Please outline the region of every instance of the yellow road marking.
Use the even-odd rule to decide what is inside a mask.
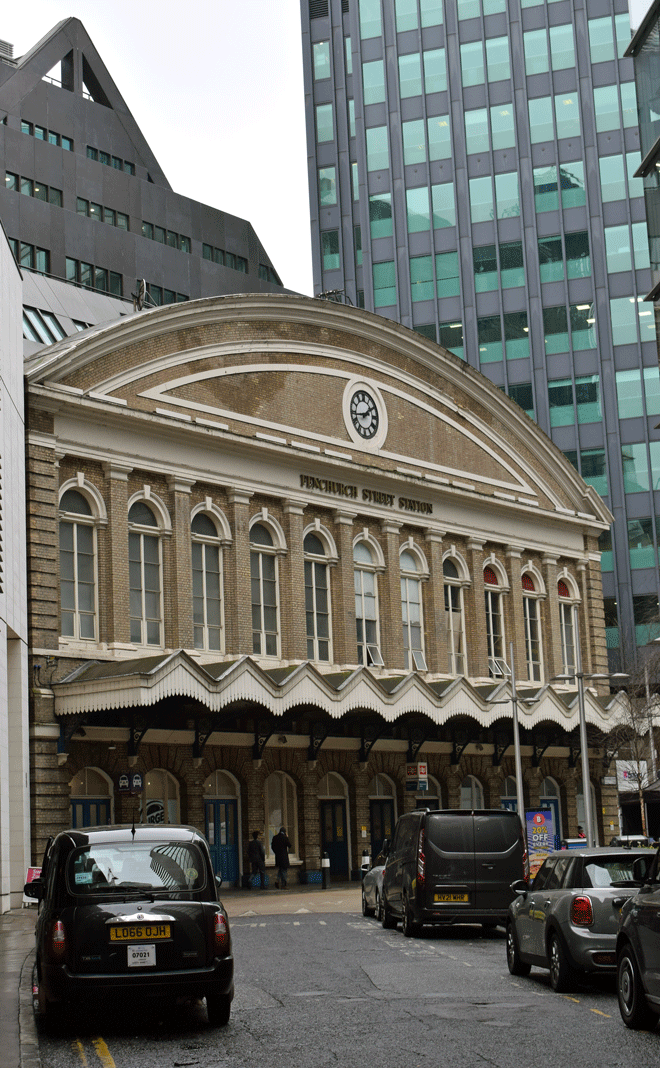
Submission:
[[[116,1068],[115,1063],[105,1042],[100,1036],[92,1039],[95,1050],[104,1068]]]
[[[82,1042],[78,1038],[72,1043],[72,1047],[78,1054],[83,1068],[87,1068],[88,1063]]]
[[[569,1000],[579,1005],[580,1001],[581,1000],[565,995],[564,996],[564,1000]]]
[[[595,1014],[597,1014],[603,1016],[607,1018],[612,1018],[610,1014],[607,1014],[597,1009],[591,1009],[590,1011]]]

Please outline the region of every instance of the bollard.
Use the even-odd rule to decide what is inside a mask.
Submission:
[[[366,849],[362,852],[361,875],[363,880],[366,874],[370,870],[371,866],[371,858],[368,850]]]
[[[323,853],[321,864],[322,868],[322,887],[324,890],[328,888],[330,871],[330,861],[327,853]]]

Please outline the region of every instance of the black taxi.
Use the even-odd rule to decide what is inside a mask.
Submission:
[[[205,998],[209,1023],[217,1027],[228,1023],[234,991],[234,966],[228,917],[220,901],[206,840],[194,827],[139,824],[97,827],[61,832],[47,846],[40,878],[25,885],[25,895],[40,902],[36,928],[36,964],[39,1012],[48,1020],[62,1019],[70,1005],[87,1001],[112,1005],[137,999]]]

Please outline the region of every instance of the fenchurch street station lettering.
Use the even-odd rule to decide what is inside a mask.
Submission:
[[[391,508],[398,504],[399,509],[410,512],[427,515],[433,515],[433,504],[401,496],[397,499],[394,494],[362,488],[361,497],[363,501]],[[300,474],[300,488],[318,491],[324,493],[358,499],[359,493],[357,486],[319,477]]]

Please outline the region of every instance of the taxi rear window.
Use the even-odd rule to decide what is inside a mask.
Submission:
[[[197,846],[191,843],[151,842],[101,843],[87,845],[71,854],[67,867],[67,882],[70,893],[84,895],[124,895],[129,892],[166,893],[198,892],[205,886],[205,865],[203,856]]]

